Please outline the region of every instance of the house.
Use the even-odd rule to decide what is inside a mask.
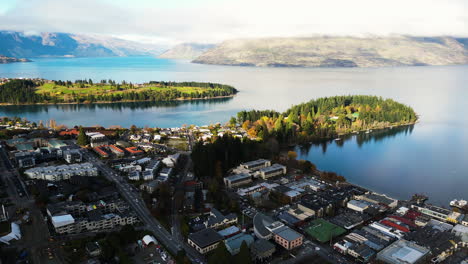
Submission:
[[[102,158],[106,158],[110,156],[109,155],[102,147],[98,146],[94,147],[93,146],[93,150]]]
[[[115,145],[109,145],[108,147],[111,152],[117,157],[123,157],[125,154],[125,152],[120,148]]]
[[[79,149],[71,149],[69,150],[64,150],[62,153],[64,160],[68,163],[77,163],[82,162],[82,155]]]
[[[239,253],[242,243],[245,242],[249,248],[254,241],[254,239],[251,235],[247,234],[241,233],[236,235],[225,240],[225,244],[227,249],[230,253],[233,256]]]
[[[229,215],[224,215],[219,211],[215,208],[211,208],[210,214],[208,218],[205,222],[205,226],[208,228],[213,228],[217,229],[217,228],[229,225],[236,224],[238,220],[237,215],[233,213],[227,214]]]
[[[153,193],[157,188],[159,186],[159,182],[156,180],[152,180],[154,181],[144,183],[140,185],[140,189],[149,193]]]
[[[133,156],[138,155],[140,155],[144,153],[143,151],[138,149],[135,147],[129,147],[125,148],[125,149],[129,154]]]
[[[283,247],[288,250],[301,246],[303,242],[303,235],[286,226],[281,227],[273,230],[274,238],[275,242],[282,246]]]
[[[256,260],[261,261],[261,262],[271,257],[276,250],[275,245],[267,240],[263,239],[257,239],[251,246],[251,254],[253,259]]]
[[[223,237],[214,230],[210,228],[207,228],[195,233],[189,234],[188,239],[188,244],[197,250],[199,253],[204,254],[208,253],[217,248],[219,243],[223,241]]]
[[[230,176],[224,178],[224,182],[227,187],[230,188],[236,187],[242,185],[248,184],[248,183],[252,182],[252,178],[250,174],[244,173],[240,174],[238,174]]]

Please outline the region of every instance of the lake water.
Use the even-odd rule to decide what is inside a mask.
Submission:
[[[297,148],[300,158],[310,159],[320,169],[338,172],[346,177],[349,181],[398,198],[407,199],[415,192],[430,195],[432,203],[445,204],[452,198],[468,198],[468,109],[466,101],[468,97],[468,66],[412,67],[365,69],[323,69],[235,67],[192,64],[186,61],[167,60],[144,57],[116,58],[58,58],[36,59],[32,62],[0,65],[0,77],[40,77],[48,79],[72,80],[90,78],[96,81],[103,79],[124,80],[138,83],[152,80],[177,81],[203,81],[218,82],[233,85],[240,91],[238,95],[230,99],[183,102],[102,104],[90,105],[12,106],[0,107],[0,116],[22,116],[34,121],[54,119],[60,124],[72,125],[121,125],[127,127],[131,125],[169,127],[191,124],[200,125],[227,121],[241,109],[273,109],[282,111],[294,104],[325,96],[356,94],[377,95],[393,99],[412,106],[420,116],[420,122],[413,127],[352,136],[342,142],[332,141],[326,144]]]

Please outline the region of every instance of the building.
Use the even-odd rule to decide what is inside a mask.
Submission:
[[[227,249],[230,253],[231,255],[235,255],[239,253],[242,243],[245,242],[249,248],[254,241],[254,239],[251,235],[247,234],[241,233],[236,235],[235,235],[225,240],[225,244]]]
[[[104,147],[97,146],[95,147],[93,147],[93,151],[97,153],[101,158],[105,158],[109,157],[109,154],[102,148]]]
[[[385,195],[381,194],[373,193],[369,193],[371,194],[367,194],[356,196],[357,201],[358,200],[363,200],[374,204],[378,204],[387,206],[391,208],[396,208],[397,204],[398,204],[398,200],[396,200]]]
[[[145,191],[149,193],[153,193],[157,188],[159,185],[159,181],[155,180],[154,180],[150,182],[146,182],[140,185],[140,190],[141,190]]]
[[[253,219],[254,233],[257,238],[262,239],[268,240],[272,238],[272,236],[273,236],[271,232],[267,227],[268,226],[275,222],[272,218],[268,216],[261,213],[257,213],[254,217]]]
[[[259,174],[260,177],[265,180],[266,179],[268,178],[286,174],[286,167],[282,165],[278,164],[274,164],[271,166],[262,168],[258,170]]]
[[[301,246],[303,242],[303,235],[286,226],[281,227],[273,230],[274,238],[275,242],[282,246],[283,247],[288,250]]]
[[[16,162],[17,163],[19,168],[23,168],[34,167],[36,164],[36,160],[35,153],[33,152],[17,152],[14,154]]]
[[[146,181],[151,180],[155,179],[154,178],[154,175],[152,171],[143,171],[142,174],[142,179]]]
[[[306,195],[301,199],[297,205],[297,208],[304,212],[311,215],[315,217],[323,217],[329,210],[333,209],[333,205],[330,201],[318,196],[310,194],[311,195]]]
[[[238,174],[230,176],[224,178],[224,182],[227,187],[230,188],[236,187],[242,185],[248,184],[248,183],[252,182],[252,178],[250,174],[244,173],[240,174]]]
[[[160,161],[156,160],[152,160],[146,165],[145,170],[146,171],[150,171],[154,174],[156,174],[160,168],[161,168],[162,164]]]
[[[128,178],[130,180],[135,181],[139,181],[141,178],[140,172],[138,171],[131,171],[130,173],[129,171]]]
[[[195,233],[189,234],[188,239],[188,244],[197,250],[199,253],[204,254],[208,253],[217,248],[219,243],[223,240],[223,237],[214,230],[210,228],[207,228]]]
[[[73,176],[87,176],[91,177],[94,176],[98,176],[98,171],[96,167],[90,163],[80,163],[82,164],[61,165],[57,166],[39,167],[29,169],[24,172],[27,177],[31,179],[36,179],[52,181],[69,180]]]
[[[217,232],[225,238],[228,238],[238,234],[242,231],[237,227],[235,226],[231,226]]]
[[[263,261],[269,258],[273,255],[276,250],[275,245],[267,240],[263,239],[257,239],[251,246],[251,253],[252,257],[254,260]]]
[[[211,208],[210,214],[208,218],[205,222],[205,226],[208,228],[213,228],[217,229],[217,228],[229,225],[236,224],[237,224],[238,219],[236,214],[232,213],[228,214],[229,215],[224,215],[215,208]]]
[[[86,134],[89,138],[91,147],[96,147],[101,146],[108,145],[108,141],[105,135],[99,132],[86,132]]]
[[[256,171],[260,169],[265,168],[269,166],[271,166],[271,161],[263,159],[258,159],[260,160],[251,161],[240,164],[240,166],[251,171]]]
[[[111,152],[117,157],[123,157],[125,156],[125,152],[121,149],[115,145],[109,145],[108,147]]]
[[[140,155],[144,153],[143,151],[138,149],[135,147],[129,147],[125,148],[125,149],[129,154],[133,156],[138,155]]]
[[[347,208],[348,208],[355,211],[362,213],[367,209],[368,209],[371,204],[371,203],[368,202],[363,200],[352,200],[347,203]]]
[[[164,168],[160,171],[159,176],[166,177],[167,177],[167,178],[171,176],[173,172],[173,168]]]
[[[422,263],[425,259],[425,257],[429,254],[430,250],[424,247],[418,245],[415,243],[402,239],[395,242],[377,254],[377,259],[386,263],[391,264],[413,264]]]
[[[468,214],[465,214],[464,218],[462,219],[461,223],[463,226],[467,226],[468,228]]]
[[[435,219],[442,221],[447,221],[447,219],[452,212],[450,210],[443,208],[431,205],[425,205],[423,206],[415,205],[410,206],[422,214]]]
[[[78,163],[82,162],[82,156],[81,152],[77,149],[72,149],[68,150],[64,150],[62,154],[63,157],[66,162],[70,164],[71,163]]]

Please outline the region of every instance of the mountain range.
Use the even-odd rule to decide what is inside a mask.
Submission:
[[[159,58],[176,59],[194,59],[198,57],[204,53],[205,52],[215,47],[215,45],[213,44],[209,44],[189,43],[184,43],[177,45],[166,51],[160,55],[159,54]]]
[[[21,58],[21,59],[18,58],[8,57],[1,55],[0,56],[0,64],[12,63],[17,62],[30,62],[30,60]]]
[[[468,39],[458,39],[450,37],[427,37],[393,36],[391,37],[369,37],[365,38],[351,37],[320,37],[298,38],[266,38],[227,40],[197,58],[192,62],[207,64],[253,66],[288,67],[374,67],[397,66],[436,65],[468,64]]]
[[[92,57],[115,56],[151,56],[160,54],[167,47],[163,46],[144,44],[111,37],[96,35],[86,35],[63,33],[43,33],[36,35],[28,35],[21,32],[9,31],[0,31],[0,54],[10,57],[24,57],[28,58],[35,57]]]
[[[210,44],[185,43],[174,46],[169,49],[164,45],[144,44],[112,37],[99,35],[60,33],[43,33],[35,35],[30,35],[13,31],[0,31],[0,54],[4,56],[3,63],[15,62],[15,58],[54,57],[92,57],[115,56],[156,56],[160,58],[177,59],[189,59],[195,63],[225,65],[280,67],[371,67],[468,64],[468,38],[436,37],[394,36],[386,37],[343,37],[333,36],[274,38],[260,38],[227,40],[218,45]]]

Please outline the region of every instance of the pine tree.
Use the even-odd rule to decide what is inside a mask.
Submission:
[[[77,138],[77,144],[81,146],[84,146],[88,144],[89,142],[88,138],[85,133],[83,128],[81,127],[80,126],[79,133],[79,134]]]

